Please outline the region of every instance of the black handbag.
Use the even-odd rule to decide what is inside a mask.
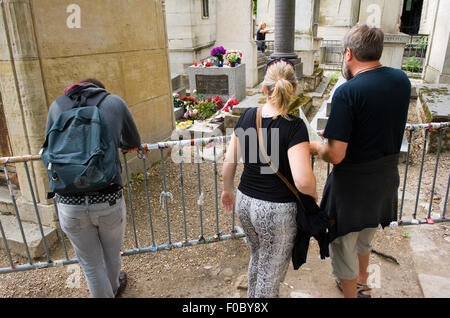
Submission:
[[[262,132],[262,107],[257,109],[256,120],[256,125],[260,150],[266,162],[277,175],[282,180],[297,199],[297,213],[296,220],[298,229],[293,251],[293,261],[294,269],[298,269],[302,264],[306,262],[306,256],[309,244],[310,237],[313,236],[319,242],[321,258],[329,257],[329,253],[328,246],[329,242],[328,237],[328,228],[335,224],[335,220],[330,220],[326,212],[320,208],[312,197],[299,192],[279,170],[274,167],[264,147]]]

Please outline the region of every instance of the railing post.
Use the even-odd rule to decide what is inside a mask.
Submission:
[[[51,259],[45,236],[43,229],[36,200],[30,176],[28,167],[27,162],[24,162],[24,166],[29,186],[33,204],[35,211],[36,216],[38,223],[39,228],[42,238],[45,252],[47,257],[47,261],[51,263]]]
[[[152,216],[151,209],[150,197],[149,190],[148,178],[147,171],[146,158],[146,154],[144,150],[143,157],[143,166],[145,179],[146,197],[147,205],[147,209],[149,217],[150,233],[151,231],[152,246],[155,247],[154,233],[153,228]]]
[[[12,198],[13,205],[18,223],[25,247],[25,249],[29,262],[30,265],[33,264],[28,245],[24,231],[21,220],[17,205],[15,196],[10,179],[8,173],[6,166],[5,164],[4,167],[4,171],[7,183],[8,188],[10,192],[11,200]]]
[[[126,178],[128,193],[128,198],[132,224],[133,231],[134,237],[135,247],[139,249],[139,245],[136,231],[134,213],[133,205],[132,201],[132,194],[129,176],[127,159],[126,156],[126,152],[123,153],[124,161],[124,165],[126,174]]]
[[[406,184],[408,171],[409,163],[410,150],[411,146],[412,138],[414,131],[412,130],[411,129],[410,134],[408,140],[408,147],[405,165],[405,173],[404,177],[403,188],[401,204],[399,220],[400,221],[402,220],[403,208],[404,204],[404,200],[406,189]]]
[[[433,180],[430,199],[429,208],[427,216],[427,218],[430,218],[431,216],[432,206],[434,194],[436,179],[438,168],[439,161],[441,148],[443,133],[444,129],[440,129],[440,135],[439,140],[435,166]]]
[[[168,234],[168,242],[169,246],[172,245],[171,239],[170,224],[170,219],[168,206],[168,202],[167,198],[169,194],[167,193],[166,176],[165,165],[164,152],[162,148],[160,149],[161,159],[162,176],[163,184],[163,190],[164,192],[160,195],[164,196],[164,203],[166,215],[166,219]]]
[[[418,187],[414,213],[413,218],[416,219],[417,213],[418,204],[419,200],[421,185],[423,170],[424,162],[426,151],[427,141],[428,133],[428,129],[425,130],[424,146],[422,156],[421,166],[420,169]]]

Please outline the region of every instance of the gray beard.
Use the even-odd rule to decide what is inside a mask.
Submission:
[[[347,81],[352,79],[354,77],[350,70],[345,63],[344,61],[342,68],[343,69],[343,73],[342,71],[344,77]]]

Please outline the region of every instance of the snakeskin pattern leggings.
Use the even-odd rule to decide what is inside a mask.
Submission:
[[[297,229],[296,224],[296,216],[297,208],[296,203],[277,203],[255,199],[244,194],[238,190],[236,198],[236,211],[248,240],[248,244],[251,252],[251,256],[248,271],[248,298],[275,298],[279,297],[279,285],[284,280],[290,261],[296,233]]]

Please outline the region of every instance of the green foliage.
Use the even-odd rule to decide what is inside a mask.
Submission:
[[[422,36],[420,40],[412,42],[412,44],[417,44],[417,47],[421,49],[423,49],[427,47],[428,43],[428,36]]]
[[[253,14],[256,15],[257,15],[257,0],[253,0],[253,5],[254,3],[253,10]]]
[[[137,185],[141,183],[145,180],[145,177],[143,173],[131,173],[130,183],[133,185]]]
[[[230,63],[236,63],[239,57],[239,55],[235,53],[230,53],[232,54],[229,54],[227,58]]]
[[[402,67],[403,70],[411,72],[421,72],[422,70],[421,63],[420,59],[416,59],[413,55],[413,57],[408,58],[404,63]]]
[[[330,82],[333,84],[334,84],[338,81],[340,74],[339,72],[335,72],[331,74],[330,78]]]
[[[194,109],[198,110],[197,119],[206,119],[211,117],[219,110],[217,104],[205,99],[199,102],[195,105]]]

